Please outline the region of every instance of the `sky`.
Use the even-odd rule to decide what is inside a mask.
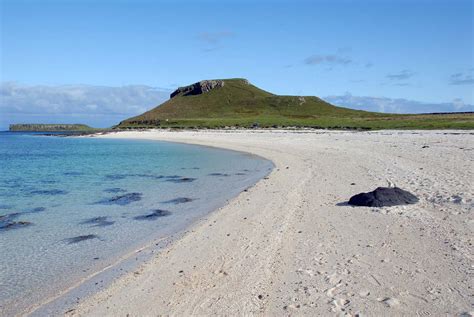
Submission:
[[[132,115],[138,114],[163,102],[175,88],[205,79],[242,77],[261,88],[277,94],[298,95],[315,95],[339,105],[368,110],[403,113],[458,111],[474,111],[474,25],[474,0],[412,0],[258,1],[208,1],[81,0],[45,1],[0,0],[0,130],[15,122],[82,122],[101,127],[112,125]]]

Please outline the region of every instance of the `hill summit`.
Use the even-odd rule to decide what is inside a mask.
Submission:
[[[247,79],[225,79],[203,80],[187,86],[178,88],[170,94],[170,99],[158,106],[140,115],[122,121],[116,128],[149,128],[158,127],[195,128],[248,127],[289,127],[348,128],[425,128],[462,127],[466,118],[460,118],[461,122],[453,124],[453,117],[443,121],[439,126],[440,116],[435,117],[427,115],[393,115],[356,110],[335,106],[317,97],[311,96],[286,96],[276,95],[261,89],[251,84]],[[466,124],[472,125],[472,115],[467,120]]]

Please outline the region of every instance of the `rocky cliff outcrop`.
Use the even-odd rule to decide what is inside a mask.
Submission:
[[[197,95],[208,92],[211,90],[215,88],[223,87],[224,85],[224,81],[222,80],[204,80],[199,82],[198,82],[188,86],[182,87],[180,87],[172,93],[171,92],[170,98],[172,98],[182,93],[184,97],[185,96],[192,95]]]

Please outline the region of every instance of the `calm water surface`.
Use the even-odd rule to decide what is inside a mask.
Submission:
[[[35,134],[0,132],[0,315],[13,315],[56,294],[94,272],[112,263],[125,254],[145,244],[149,241],[175,233],[222,204],[270,172],[273,166],[270,162],[244,153],[197,146],[151,141],[81,138],[48,137]]]

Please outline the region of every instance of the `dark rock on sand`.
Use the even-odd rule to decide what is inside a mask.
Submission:
[[[168,204],[179,204],[191,202],[195,200],[196,199],[184,197],[180,197],[166,201],[161,202],[163,203]]]
[[[31,194],[42,195],[64,195],[68,193],[67,191],[57,189],[53,189],[51,190],[35,190],[30,192]]]
[[[400,205],[413,204],[419,201],[418,198],[409,192],[404,190],[397,187],[392,188],[384,187],[377,187],[374,191],[365,193],[361,193],[351,197],[348,203],[351,205],[359,206],[380,207],[384,207]]]
[[[94,227],[103,227],[112,225],[116,222],[107,220],[107,217],[103,216],[101,217],[96,217],[85,220],[80,223],[83,224],[88,224]]]
[[[73,244],[81,242],[86,240],[97,239],[98,239],[98,236],[94,234],[91,234],[87,235],[83,235],[70,238],[65,239],[64,241],[68,242],[68,244]]]
[[[185,177],[181,178],[171,179],[167,179],[166,181],[176,183],[185,183],[192,182],[196,180],[196,178],[192,178]]]
[[[121,205],[125,205],[141,200],[143,194],[139,193],[128,193],[126,194],[116,196],[96,202],[95,204],[114,205],[112,204]]]
[[[135,220],[154,220],[158,218],[167,216],[171,215],[171,212],[167,211],[168,210],[157,209],[148,214],[134,217]]]

